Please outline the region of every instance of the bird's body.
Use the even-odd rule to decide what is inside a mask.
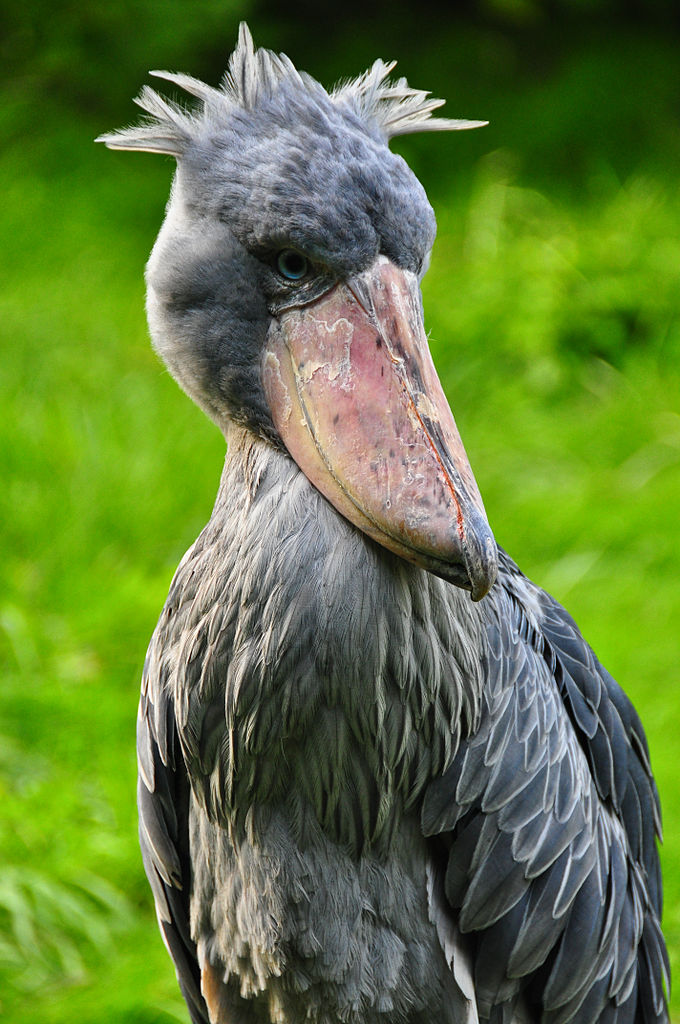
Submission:
[[[426,200],[365,119],[385,74],[357,89],[348,111],[308,80],[293,83],[293,67],[259,51],[242,34],[229,85],[239,132],[262,114],[270,143],[296,98],[305,128],[244,184],[206,159],[219,133],[217,92],[186,78],[180,82],[203,99],[207,114],[201,123],[147,96],[144,104],[163,124],[108,137],[108,144],[173,152],[181,167],[169,213],[151,262],[149,314],[156,345],[185,388],[221,425],[229,442],[224,472],[212,518],[178,569],[147,655],[138,725],[140,836],[161,926],[195,1024],[310,1022],[360,1024],[509,1024],[665,1021],[666,956],[659,928],[658,805],[641,724],[627,698],[598,662],[566,613],[495,549],[460,441],[419,338],[417,284],[433,234]],[[341,206],[360,194],[361,216],[350,222],[325,208],[315,221],[315,182],[299,177],[307,130],[327,142]],[[402,455],[370,445],[389,428]],[[372,395],[394,368],[396,384],[372,407]],[[368,173],[383,148],[388,177]],[[344,463],[343,429],[351,432],[353,456]],[[240,186],[244,199],[233,212],[229,204]],[[346,121],[347,147],[336,151]],[[288,283],[276,285],[272,265]]]
[[[190,827],[194,922],[208,959],[235,973],[231,988],[280,999],[289,1020],[297,1020],[308,997],[318,1005],[318,1020],[431,1020],[443,954],[427,909],[426,846],[417,815],[425,782],[450,762],[462,722],[474,715],[461,676],[481,673],[469,635],[481,632],[477,607],[466,601],[467,614],[459,618],[445,597],[459,593],[428,573],[426,588],[405,563],[373,544],[367,561],[365,541],[338,516],[287,459],[261,442],[244,437],[231,443],[213,518],[180,567],[150,651],[140,729],[143,752],[154,747],[156,709],[171,699],[184,759],[202,794],[193,798],[184,828]],[[224,750],[226,701],[240,748]],[[299,582],[300,550],[308,552],[306,585]],[[417,992],[420,1014],[404,1012]],[[142,832],[153,832],[154,818],[143,816]],[[179,649],[188,642],[196,655],[187,661]],[[263,615],[263,586],[268,598]]]

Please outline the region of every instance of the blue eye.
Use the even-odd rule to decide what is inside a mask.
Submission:
[[[285,278],[292,281],[298,281],[305,277],[309,269],[309,262],[305,256],[293,249],[284,249],[277,255],[276,265],[278,272]]]

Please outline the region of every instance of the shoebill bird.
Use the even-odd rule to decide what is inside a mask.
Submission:
[[[285,58],[255,47],[244,26],[223,81],[218,89],[182,74],[156,73],[199,101],[187,110],[145,87],[137,101],[148,116],[142,125],[101,137],[110,148],[169,154],[178,162],[166,217],[148,265],[148,316],[154,346],[182,387],[221,428],[228,443],[223,475],[211,519],[180,565],[147,653],[138,723],[140,842],[161,928],[194,1023],[412,1024],[666,1022],[667,958],[660,930],[659,807],[642,726],[629,700],[596,658],[567,613],[497,548],[458,431],[429,354],[419,287],[435,236],[435,218],[420,183],[387,143],[401,133],[474,127],[478,123],[431,118],[440,101],[388,77],[393,66],[377,61],[364,75],[329,92]]]

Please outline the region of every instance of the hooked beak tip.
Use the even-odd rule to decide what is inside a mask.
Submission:
[[[498,549],[494,538],[488,527],[480,539],[481,543],[470,545],[465,543],[463,547],[465,566],[471,585],[470,591],[472,600],[477,603],[488,594],[496,580],[498,572]]]
[[[478,602],[484,598],[489,592],[495,582],[497,575],[497,566],[495,563],[492,571],[487,573],[482,576],[478,576],[472,579],[471,598],[473,602]]]

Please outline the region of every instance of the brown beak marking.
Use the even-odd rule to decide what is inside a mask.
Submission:
[[[284,312],[271,326],[264,353],[263,382],[274,423],[289,452],[306,476],[340,513],[377,542],[411,562],[471,592],[474,601],[486,595],[497,575],[497,550],[478,489],[459,434],[431,358],[422,319],[418,278],[380,256],[369,269],[346,283],[340,283],[314,303]]]

